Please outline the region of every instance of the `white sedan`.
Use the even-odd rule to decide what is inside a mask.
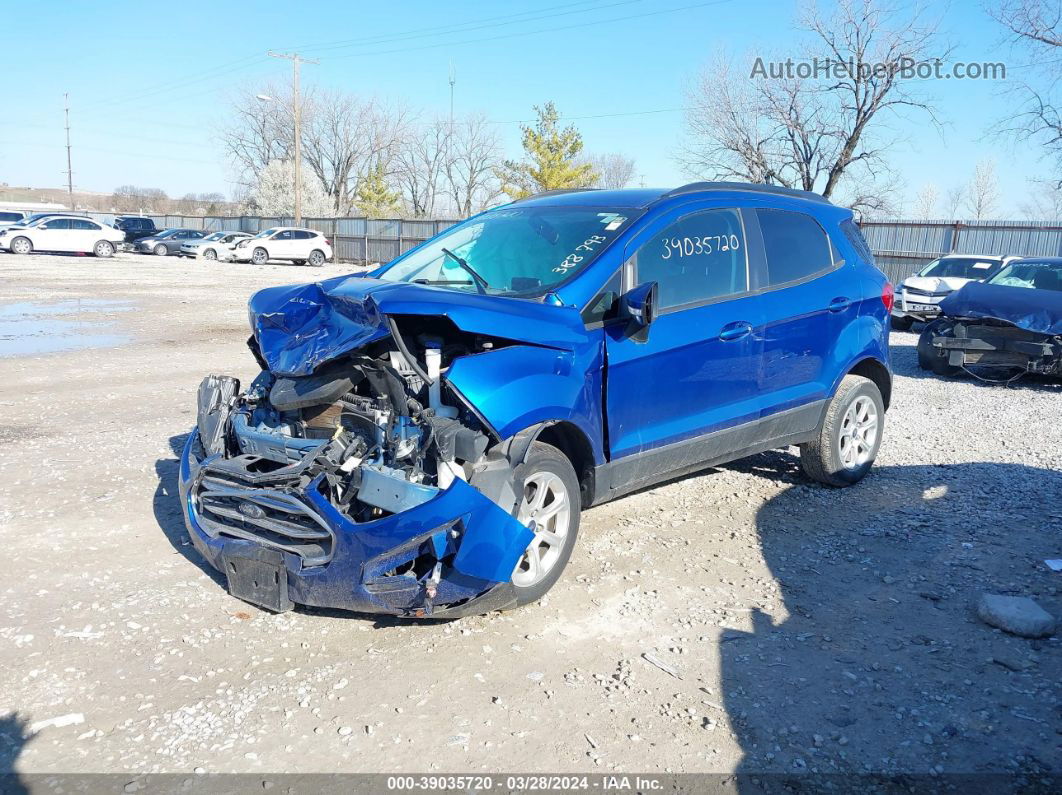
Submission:
[[[292,227],[278,227],[265,230],[251,238],[238,243],[234,253],[235,260],[261,265],[273,259],[288,260],[300,265],[306,263],[315,266],[321,266],[332,257],[333,252],[329,241],[321,233],[311,229]]]
[[[248,232],[213,232],[203,239],[189,240],[181,244],[178,256],[198,258],[209,260],[231,260],[236,247],[239,242],[252,237]]]
[[[99,257],[112,257],[120,244],[125,241],[125,233],[85,217],[71,216],[49,216],[24,226],[17,225],[0,231],[0,248],[5,248],[16,254],[28,254],[35,251],[91,253]]]

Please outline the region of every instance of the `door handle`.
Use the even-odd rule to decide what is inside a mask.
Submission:
[[[752,332],[752,325],[744,321],[737,321],[724,326],[720,332],[719,337],[721,341],[733,341],[744,337],[748,335]]]
[[[835,313],[843,311],[851,306],[852,302],[849,298],[843,296],[837,297],[832,300],[827,307],[829,311]]]

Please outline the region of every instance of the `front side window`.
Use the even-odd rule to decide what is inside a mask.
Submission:
[[[767,264],[769,286],[782,285],[799,281],[828,270],[833,266],[831,249],[824,230],[814,218],[803,213],[771,209],[756,209],[762,235]]]
[[[700,212],[683,218],[656,234],[638,250],[636,255],[637,283],[657,281],[659,305],[661,309],[703,302],[745,292],[748,288],[746,247],[744,231],[738,210],[723,209]]]
[[[70,219],[54,219],[41,224],[38,228],[52,230],[67,230],[72,228],[72,224]]]
[[[584,269],[618,238],[640,212],[632,209],[576,206],[529,206],[512,205],[487,212],[448,229],[388,267],[377,276],[383,280],[423,283],[459,290],[529,298],[542,295]]]

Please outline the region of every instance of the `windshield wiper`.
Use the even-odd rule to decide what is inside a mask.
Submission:
[[[471,267],[465,259],[446,248],[442,246],[441,251],[446,255],[453,259],[458,265],[472,277],[476,286],[477,290],[480,294],[486,294],[488,285],[485,279],[476,271]]]

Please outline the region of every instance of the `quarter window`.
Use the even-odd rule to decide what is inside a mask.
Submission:
[[[616,317],[621,287],[621,278],[620,271],[617,271],[608,281],[602,289],[583,310],[582,315],[584,321],[587,325],[609,321]]]
[[[767,264],[769,287],[799,281],[830,269],[833,263],[829,242],[822,227],[810,216],[797,212],[769,209],[756,209],[762,235]]]
[[[639,249],[636,256],[637,282],[657,281],[659,293],[659,307],[663,309],[697,303],[745,292],[748,288],[745,235],[738,211],[730,209],[705,211],[684,217],[655,235]]]

